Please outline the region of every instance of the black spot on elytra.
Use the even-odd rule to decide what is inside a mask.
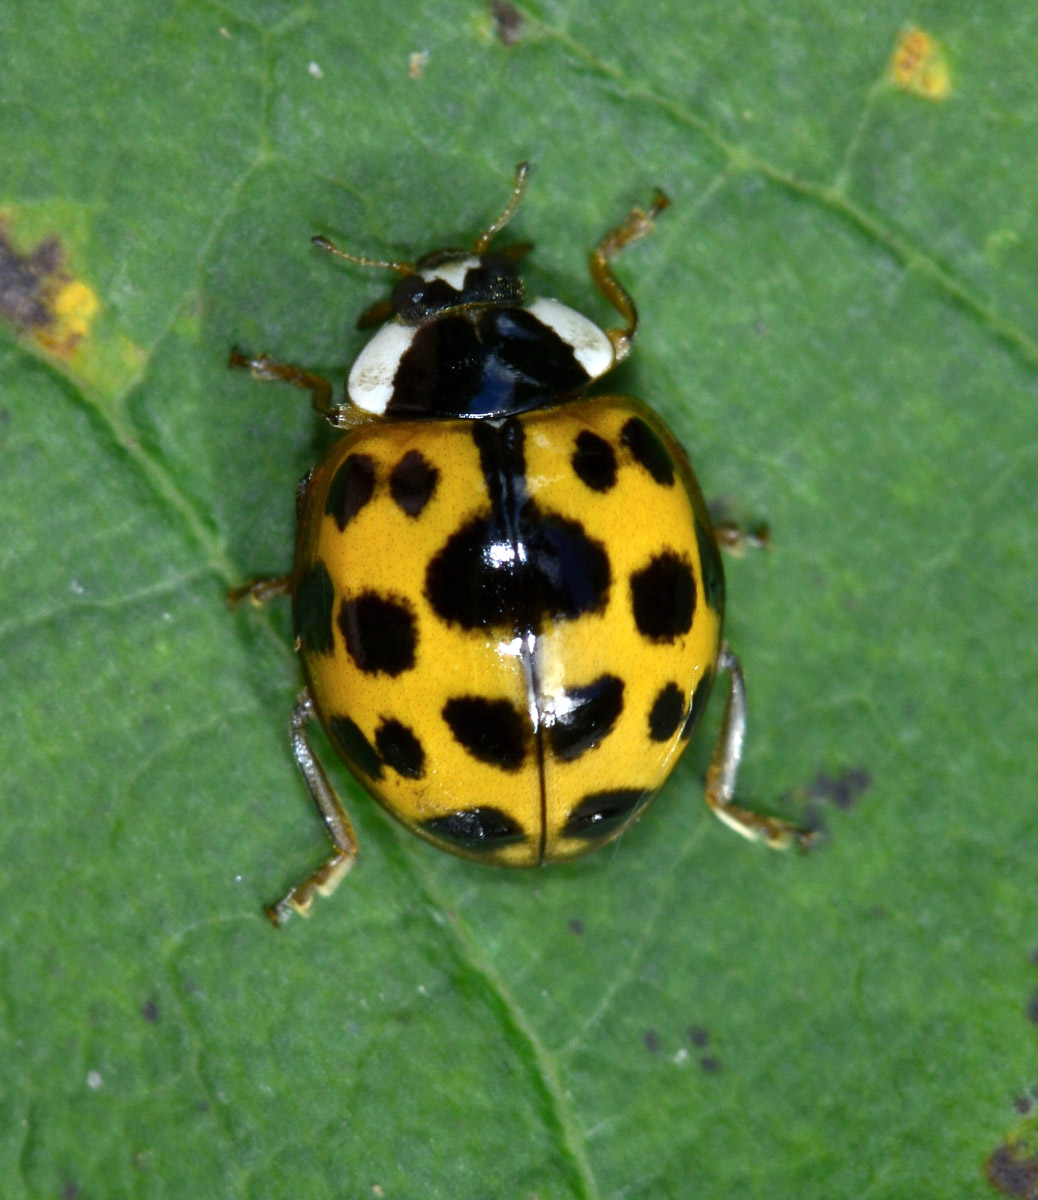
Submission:
[[[393,469],[390,476],[390,492],[393,499],[403,512],[412,517],[418,516],[432,497],[439,478],[439,472],[418,450],[410,450]]]
[[[658,742],[665,742],[678,730],[684,716],[685,704],[685,696],[680,687],[674,682],[669,682],[656,694],[649,716],[649,733],[652,740]]]
[[[332,716],[328,722],[328,730],[333,740],[345,758],[359,770],[373,779],[380,779],[383,773],[378,753],[353,720],[345,716]]]
[[[526,494],[524,431],[519,419],[513,417],[501,422],[478,421],[472,423],[472,436],[479,453],[491,511],[473,518],[456,531],[431,561],[426,573],[426,596],[441,619],[471,629],[538,630],[545,621],[573,617],[603,608],[612,577],[605,548],[587,535],[580,523],[553,513],[543,513]]]
[[[708,605],[718,613],[723,613],[725,600],[725,584],[722,560],[716,539],[711,531],[707,529],[697,515],[694,522],[702,573],[704,593]]]
[[[630,450],[635,460],[644,467],[658,484],[669,487],[674,481],[674,466],[672,457],[660,437],[647,422],[640,418],[634,417],[627,421],[621,433],[621,443]]]
[[[570,812],[562,832],[565,837],[595,839],[607,837],[621,828],[650,800],[654,792],[633,788],[622,788],[587,794]]]
[[[555,756],[564,761],[571,761],[597,745],[608,735],[623,709],[624,684],[617,676],[604,675],[588,685],[567,690],[556,702],[557,712],[553,723],[548,728],[550,747]]]
[[[314,472],[312,467],[301,479],[297,485],[295,495],[295,512],[297,523],[301,517],[305,496]]]
[[[695,609],[696,595],[695,583],[691,564],[670,550],[653,557],[646,567],[632,575],[630,581],[634,619],[639,632],[648,640],[659,643],[670,643],[690,630]]]
[[[417,641],[417,628],[415,618],[407,601],[368,591],[354,599],[344,601],[339,612],[338,623],[350,655],[360,670],[368,674],[383,673],[394,677],[414,666]]]
[[[491,700],[476,696],[450,698],[444,706],[442,714],[458,743],[476,759],[507,771],[515,771],[520,767],[526,754],[530,726],[528,718],[522,714],[507,699]]]
[[[516,539],[502,537],[492,517],[476,517],[454,534],[428,565],[425,592],[440,618],[468,629],[504,627],[511,629],[540,628],[546,620],[572,618],[605,607],[612,575],[604,546],[589,537],[578,522],[551,514],[543,515],[527,500],[520,514]]]
[[[616,483],[617,471],[617,462],[616,455],[611,445],[598,435],[588,430],[583,430],[575,440],[575,449],[571,458],[573,470],[586,486],[594,491],[605,492],[611,489]]]
[[[350,454],[341,464],[332,480],[326,496],[325,513],[332,516],[340,533],[344,530],[349,522],[371,499],[375,484],[375,462],[366,454]]]
[[[494,807],[484,806],[456,812],[445,816],[428,819],[422,823],[422,827],[435,838],[472,851],[484,850],[490,852],[500,847],[522,841],[525,836],[522,827],[509,815]]]
[[[375,744],[382,761],[404,778],[419,779],[424,774],[425,756],[421,743],[410,728],[395,719],[384,718],[376,731]]]
[[[690,738],[705,708],[711,689],[713,674],[708,669],[697,684],[693,692],[690,707],[681,732],[681,738],[685,740]]]
[[[305,649],[318,654],[330,654],[334,648],[333,620],[334,598],[334,586],[329,573],[322,560],[316,560],[301,576],[293,594],[293,610],[295,634]]]

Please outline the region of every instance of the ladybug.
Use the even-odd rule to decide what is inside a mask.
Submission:
[[[363,787],[412,832],[445,850],[480,862],[518,867],[570,860],[612,841],[645,811],[685,750],[719,672],[730,676],[727,707],[706,780],[706,804],[735,831],[777,847],[809,836],[779,820],[749,812],[731,801],[745,730],[745,690],[739,663],[722,639],[725,587],[717,539],[688,458],[664,422],[640,400],[617,394],[588,396],[588,387],[628,356],[638,323],[635,305],[610,266],[620,249],[645,235],[668,200],[658,192],[647,212],[636,208],[591,253],[590,276],[623,323],[607,330],[552,298],[527,300],[517,261],[530,246],[488,247],[519,205],[529,172],[520,164],[508,205],[468,250],[441,249],[410,262],[382,262],[347,253],[320,236],[313,243],[357,264],[387,268],[401,276],[389,299],[367,310],[358,325],[382,324],[353,363],[342,404],[326,380],[298,367],[232,350],[231,365],[310,390],[315,410],[343,433],[298,488],[296,557],[291,575],[256,581],[231,595],[260,601],[290,593],[296,641],[306,683],[291,718],[292,752],[335,845],[331,858],[268,912],[276,924],[334,890],[356,860],[358,839],[313,749],[307,729],[314,717]]]

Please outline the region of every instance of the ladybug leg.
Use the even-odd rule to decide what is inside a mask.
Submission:
[[[228,366],[249,370],[254,379],[262,381],[278,380],[310,391],[314,410],[336,427],[347,427],[354,422],[351,418],[352,406],[334,404],[331,382],[322,377],[295,365],[282,363],[264,354],[253,356],[243,355],[236,347],[231,350]]]
[[[589,265],[591,276],[598,290],[625,321],[624,326],[605,331],[613,346],[616,363],[620,362],[629,355],[632,341],[638,325],[637,311],[633,299],[616,277],[610,265],[611,260],[628,244],[646,235],[653,227],[653,219],[671,203],[662,192],[657,191],[648,210],[633,208],[623,223],[606,235],[590,256]]]
[[[232,589],[228,593],[228,600],[233,605],[244,599],[248,599],[258,607],[265,605],[272,599],[290,592],[292,578],[290,574],[278,577],[265,577],[255,579],[242,586]]]
[[[794,842],[806,848],[813,839],[813,834],[779,819],[754,813],[732,802],[737,772],[741,757],[746,728],[746,696],[744,679],[739,661],[726,644],[722,646],[717,668],[730,674],[730,689],[722,725],[706,776],[706,802],[715,815],[732,829],[751,840],[764,842],[772,848],[782,849]]]
[[[294,912],[304,916],[308,916],[315,894],[327,896],[334,891],[353,865],[358,853],[357,840],[348,816],[314,752],[306,731],[306,724],[317,715],[309,691],[305,688],[300,694],[290,722],[291,745],[298,767],[322,816],[334,846],[334,853],[324,864],[294,887],[281,901],[265,911],[275,926],[281,926]]]
[[[770,529],[766,523],[759,523],[754,526],[745,528],[730,519],[714,523],[714,532],[719,547],[726,552],[740,558],[747,550],[766,550],[770,548]]]

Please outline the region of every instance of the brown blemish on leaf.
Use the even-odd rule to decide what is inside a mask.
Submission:
[[[947,99],[952,90],[950,72],[941,47],[933,37],[920,29],[912,27],[902,32],[895,46],[889,69],[889,77],[894,86],[922,98],[937,102]]]
[[[997,1147],[985,1163],[985,1176],[994,1187],[1005,1195],[1023,1200],[1038,1200],[1038,1159],[1027,1146],[1019,1142],[1010,1142]]]
[[[6,225],[0,220],[0,315],[20,332],[27,333],[45,350],[62,359],[70,358],[87,332],[100,304],[95,293],[83,282],[72,277],[65,265],[65,253],[59,240],[53,235],[43,239],[28,253],[20,254],[8,239]]]
[[[579,936],[583,935],[584,931],[584,926],[582,921],[578,918],[574,917],[568,923],[568,928],[574,935]]]
[[[506,46],[511,46],[520,40],[523,34],[523,21],[522,14],[507,0],[491,0],[490,8],[494,23],[495,31],[499,41]]]
[[[705,1028],[698,1026],[691,1026],[687,1031],[688,1036],[693,1045],[699,1048],[705,1047],[709,1039],[709,1033]]]
[[[658,1032],[654,1029],[648,1029],[643,1036],[643,1040],[646,1047],[651,1053],[658,1053],[660,1046],[660,1042]]]

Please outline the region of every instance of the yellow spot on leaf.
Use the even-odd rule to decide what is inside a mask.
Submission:
[[[95,292],[82,281],[72,280],[60,288],[53,300],[51,324],[35,332],[36,339],[45,349],[61,358],[70,357],[89,330],[92,320],[99,308],[99,301]]]
[[[892,83],[900,89],[929,100],[938,102],[947,99],[952,89],[950,73],[946,58],[938,42],[923,30],[913,27],[904,31],[896,44],[889,68],[889,76]]]

